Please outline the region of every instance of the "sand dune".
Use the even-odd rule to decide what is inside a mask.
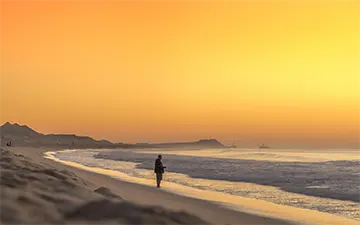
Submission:
[[[35,163],[30,158],[1,149],[1,212],[0,217],[2,223],[12,224],[41,223],[102,223],[137,224],[205,224],[208,223],[196,217],[184,212],[176,212],[167,210],[161,207],[156,207],[142,206],[125,201],[105,187],[100,187],[94,191],[84,188],[90,184],[67,170],[61,170],[42,164]]]
[[[1,209],[0,217],[1,223],[12,224],[37,224],[41,223],[80,224],[207,224],[211,223],[218,224],[292,224],[281,220],[230,210],[219,205],[202,200],[177,195],[154,188],[126,182],[107,176],[93,173],[52,161],[43,157],[44,152],[55,149],[33,148],[9,148],[1,151]]]

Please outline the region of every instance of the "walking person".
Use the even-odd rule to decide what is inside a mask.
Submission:
[[[166,167],[164,167],[161,161],[162,157],[161,155],[158,155],[158,157],[155,162],[155,166],[154,171],[156,175],[157,187],[160,188],[160,184],[162,180],[163,176],[164,170]]]

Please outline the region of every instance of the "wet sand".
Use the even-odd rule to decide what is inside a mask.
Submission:
[[[37,148],[9,148],[11,152],[27,157],[36,165],[41,165],[54,170],[62,176],[68,177],[67,172],[76,178],[76,190],[68,190],[72,193],[70,197],[65,194],[69,199],[74,198],[79,200],[75,203],[71,203],[75,206],[83,204],[88,204],[97,199],[99,194],[94,191],[101,187],[106,187],[99,191],[109,199],[99,205],[93,204],[86,209],[95,212],[97,207],[105,207],[118,208],[111,204],[120,204],[112,201],[121,199],[121,204],[126,203],[132,203],[130,209],[139,214],[141,218],[141,207],[147,206],[151,209],[156,209],[161,206],[165,212],[185,212],[197,216],[193,218],[181,213],[175,214],[177,218],[182,218],[184,223],[177,224],[194,224],[194,221],[190,222],[192,220],[200,218],[209,223],[222,225],[226,224],[269,225],[287,225],[292,223],[277,219],[265,218],[267,217],[232,210],[210,202],[202,200],[181,196],[151,187],[123,181],[106,175],[101,174],[97,171],[91,172],[86,170],[87,168],[79,168],[67,165],[44,158],[44,153],[50,151],[54,151],[54,149]],[[274,208],[279,207],[277,210],[281,211],[288,215],[286,219],[297,218],[306,217],[311,220],[311,211],[292,209],[264,203],[259,207],[270,207]],[[341,220],[340,218],[328,216],[330,224],[343,224],[351,225],[356,224],[356,220],[354,223],[350,220]],[[245,199],[235,198],[234,201],[244,202],[244,206],[259,203]],[[90,212],[84,210],[77,214],[82,220]],[[103,221],[115,215],[103,215],[98,217]],[[327,214],[315,214],[313,218],[317,218],[326,217]],[[218,198],[223,198],[229,196],[213,196],[213,202]],[[60,210],[58,214],[59,219],[63,216],[64,212]],[[205,193],[202,192],[196,197],[203,198]],[[117,218],[116,222],[112,220],[113,224],[121,224]],[[160,215],[149,214],[148,217],[155,217]],[[52,194],[56,196],[58,195],[55,189]],[[94,220],[86,220],[86,223],[94,222]],[[305,224],[303,221],[296,224]],[[201,224],[201,222],[197,222],[196,224]],[[120,208],[125,207],[123,204]],[[87,193],[85,197],[83,193]],[[187,221],[188,216],[190,221]]]

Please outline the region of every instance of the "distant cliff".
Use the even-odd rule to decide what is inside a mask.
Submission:
[[[37,132],[25,125],[20,125],[16,123],[14,125],[8,122],[1,126],[1,131],[0,129],[1,136],[21,137],[33,137],[40,136],[43,135]]]
[[[8,122],[0,127],[1,141],[1,145],[5,145],[11,141],[13,146],[22,146],[45,147],[72,148],[193,148],[197,149],[202,148],[222,148],[227,147],[215,139],[205,139],[194,142],[164,143],[158,143],[154,144],[146,143],[129,144],[123,143],[115,143],[105,140],[94,140],[93,138],[86,136],[79,136],[72,134],[42,134],[32,129],[25,125],[20,125],[16,123],[12,124]]]
[[[85,148],[87,147],[92,148],[111,147],[115,144],[105,140],[94,140],[93,138],[85,136],[79,136],[71,134],[49,134],[47,135],[39,133],[25,125],[20,125],[16,123],[12,124],[8,122],[0,127],[1,141],[1,145],[5,145],[11,141],[13,146],[23,146],[46,147],[62,147],[67,148],[71,146],[78,148]]]

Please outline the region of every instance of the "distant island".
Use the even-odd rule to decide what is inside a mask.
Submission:
[[[105,140],[96,140],[87,136],[79,136],[72,134],[43,134],[36,131],[25,125],[20,125],[16,123],[12,124],[7,122],[0,127],[1,139],[1,145],[4,146],[8,145],[15,146],[49,147],[64,148],[197,148],[195,149],[204,148],[229,148],[215,139],[203,139],[198,141],[192,142],[164,143],[139,143],[133,144],[121,143],[115,143]]]

